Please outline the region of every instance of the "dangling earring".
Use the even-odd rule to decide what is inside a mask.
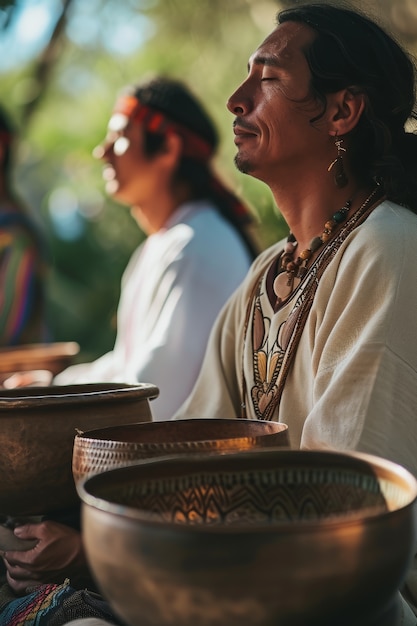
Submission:
[[[335,160],[329,165],[328,170],[329,172],[334,169],[334,177],[335,183],[339,188],[343,188],[347,185],[348,181],[344,168],[343,159],[342,153],[347,151],[342,145],[344,140],[340,138],[336,135],[334,141],[335,145],[337,149],[337,156]]]

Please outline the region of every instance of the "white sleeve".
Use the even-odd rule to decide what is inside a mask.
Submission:
[[[116,381],[115,377],[117,370],[114,363],[114,352],[110,351],[94,361],[85,363],[81,363],[70,366],[54,377],[53,384],[60,385],[66,385],[80,383],[107,382]],[[116,382],[123,382],[121,379]]]
[[[392,244],[396,252],[392,255],[385,254],[386,236],[382,237],[375,228],[374,235],[375,241],[362,245],[359,235],[348,247],[339,264],[330,265],[323,278],[321,287],[330,293],[316,293],[328,300],[325,308],[316,307],[314,322],[316,327],[311,363],[313,378],[311,411],[306,417],[301,444],[304,447],[332,447],[358,450],[383,456],[403,465],[417,474],[417,430],[415,426],[415,408],[417,404],[417,334],[415,330],[415,304],[417,300],[417,282],[414,275],[417,258],[414,241],[404,232],[398,232]]]
[[[160,395],[152,404],[153,417],[157,420],[170,418],[190,393],[201,367],[211,329],[221,308],[243,276],[243,271],[233,284],[225,284],[221,289],[218,282],[219,277],[203,271],[193,258],[183,258],[176,261],[166,268],[159,290],[154,300],[153,307],[149,314],[154,321],[152,329],[148,332],[144,343],[135,356],[135,379],[145,382],[151,382],[159,387]]]

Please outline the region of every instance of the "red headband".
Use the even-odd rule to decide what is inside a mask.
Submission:
[[[214,149],[207,141],[183,125],[171,120],[161,112],[142,104],[135,96],[123,96],[117,100],[113,113],[124,116],[129,119],[142,123],[145,129],[150,132],[166,134],[175,133],[183,138],[183,155],[207,163],[213,155]],[[215,174],[211,172],[211,187],[217,198],[225,206],[233,221],[241,226],[252,222],[252,215],[247,206],[231,192],[225,186]]]
[[[164,134],[175,133],[182,137],[183,141],[183,155],[205,162],[209,161],[213,154],[214,148],[207,141],[185,126],[179,123],[173,121],[163,113],[146,105],[143,105],[135,96],[123,96],[117,100],[113,113],[123,115],[142,124],[146,130],[152,133],[159,133]]]

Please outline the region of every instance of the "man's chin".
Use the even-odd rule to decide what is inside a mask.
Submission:
[[[108,180],[105,185],[105,189],[107,194],[116,198],[119,190],[119,184],[116,178],[111,180]]]
[[[253,168],[250,162],[239,154],[237,154],[234,159],[234,162],[236,167],[241,173],[246,174],[251,174]]]

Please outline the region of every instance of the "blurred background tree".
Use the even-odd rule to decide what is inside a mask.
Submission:
[[[115,317],[121,275],[133,250],[143,238],[128,210],[106,197],[101,176],[101,165],[92,158],[92,148],[103,139],[116,94],[125,85],[137,80],[148,72],[160,72],[184,79],[205,102],[220,130],[222,141],[216,166],[227,181],[249,201],[259,219],[260,244],[265,247],[285,234],[285,225],[274,205],[268,189],[260,183],[237,172],[233,164],[235,149],[232,138],[231,117],[225,106],[227,97],[245,76],[248,56],[273,28],[277,11],[290,5],[303,4],[301,0],[111,0],[0,0],[0,99],[22,132],[15,173],[15,188],[28,204],[46,234],[51,254],[51,270],[48,281],[48,304],[51,339],[55,341],[76,340],[81,345],[80,360],[94,358],[112,347],[115,334]],[[366,10],[392,32],[414,54],[417,46],[417,0],[352,0],[343,4]]]

